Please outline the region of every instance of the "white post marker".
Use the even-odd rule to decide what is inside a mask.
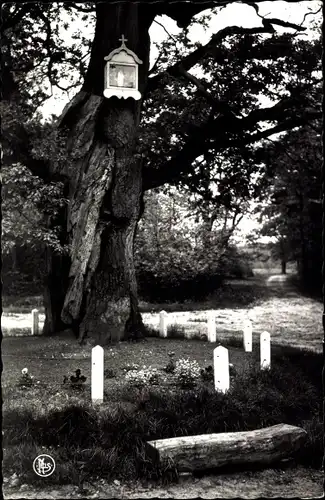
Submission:
[[[92,364],[91,369],[91,395],[92,403],[102,403],[104,394],[104,350],[101,346],[97,345],[92,349],[91,360]]]
[[[164,310],[160,312],[159,333],[160,332],[160,337],[167,337],[168,319],[168,313]]]
[[[220,392],[225,393],[229,390],[230,385],[229,366],[229,360],[228,349],[222,346],[218,346],[218,347],[214,349],[214,376],[215,390]]]
[[[39,312],[37,309],[33,309],[32,312],[32,321],[31,334],[34,335],[38,335],[39,333]]]
[[[212,311],[211,311],[207,313],[207,333],[208,341],[211,342],[215,343],[216,341],[216,330],[215,317],[215,313]]]
[[[252,331],[253,329],[251,320],[248,319],[244,321],[243,328],[243,343],[245,352],[252,352]]]
[[[271,349],[270,334],[265,331],[261,333],[260,338],[260,361],[261,369],[270,369],[271,365]]]

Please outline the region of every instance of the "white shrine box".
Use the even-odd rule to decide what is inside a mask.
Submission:
[[[142,62],[135,53],[126,47],[124,35],[123,34],[121,40],[122,42],[121,47],[113,50],[109,55],[104,58],[106,62],[104,76],[104,90],[103,94],[107,99],[113,96],[126,99],[129,97],[133,98],[137,100],[141,99],[141,94],[138,89],[138,65],[143,63]]]

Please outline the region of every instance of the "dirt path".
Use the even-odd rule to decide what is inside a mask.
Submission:
[[[287,296],[300,296],[299,292],[294,288],[290,282],[288,274],[280,274],[276,275],[272,275],[265,278],[265,284],[268,289],[271,289],[279,291],[285,292]]]
[[[51,499],[68,498],[136,499],[163,498],[183,499],[200,497],[205,499],[222,498],[272,498],[276,497],[285,498],[321,498],[323,494],[323,473],[299,467],[294,469],[269,469],[261,471],[214,475],[201,478],[194,478],[190,476],[181,477],[178,484],[174,484],[158,487],[152,484],[122,484],[117,481],[108,484],[103,480],[93,484],[85,484],[83,491],[74,486],[67,486],[38,489],[31,488],[27,485],[23,485],[19,488],[8,489],[4,488],[4,499],[35,498],[47,498]]]
[[[284,275],[280,274],[282,275],[275,275],[269,276],[266,280],[266,281],[268,284],[273,283],[277,283],[283,284],[288,282],[288,277],[285,273]]]

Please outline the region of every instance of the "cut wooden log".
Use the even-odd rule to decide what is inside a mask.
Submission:
[[[307,437],[307,433],[304,429],[286,424],[280,424],[252,431],[211,434],[164,439],[147,442],[147,453],[155,462],[165,465],[172,463],[180,472],[209,469],[232,465],[268,465],[290,456],[303,445]]]

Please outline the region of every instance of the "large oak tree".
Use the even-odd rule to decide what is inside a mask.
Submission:
[[[292,29],[294,34],[305,29],[278,19],[262,19],[262,25],[255,28],[229,26],[213,34],[207,44],[188,45],[183,54],[167,57],[167,66],[158,62],[149,79],[150,28],[156,16],[165,14],[175,20],[185,33],[194,16],[209,8],[217,8],[234,2],[227,0],[210,2],[168,3],[99,2],[95,4],[69,4],[65,7],[70,12],[83,10],[85,16],[96,15],[94,39],[90,43],[90,60],[86,70],[82,65],[82,57],[76,48],[69,55],[71,61],[79,64],[83,77],[82,87],[63,111],[57,126],[64,139],[64,162],[32,157],[28,131],[16,130],[21,139],[18,147],[11,151],[11,161],[18,159],[46,181],[59,180],[65,184],[64,195],[69,198],[69,205],[60,211],[61,243],[69,247],[69,255],[62,255],[48,249],[48,271],[45,301],[46,314],[45,333],[53,333],[69,327],[81,338],[94,337],[100,342],[128,337],[132,334],[141,334],[143,326],[138,308],[137,289],[133,258],[134,235],[141,212],[143,191],[171,183],[185,182],[204,188],[204,175],[197,159],[210,157],[226,151],[243,151],[251,145],[275,133],[301,126],[320,116],[320,111],[306,100],[306,91],[313,85],[312,74],[317,65],[313,44],[294,44],[294,35],[276,36],[276,26]],[[23,78],[17,83],[13,67],[20,59],[10,48],[10,33],[18,32],[22,23],[38,22],[45,35],[38,40],[46,54],[48,62],[46,70],[53,80],[56,76],[55,64],[67,62],[64,51],[55,45],[51,24],[56,8],[45,4],[25,4],[3,11],[3,36],[6,41],[4,97],[11,103],[24,90]],[[143,96],[141,100],[110,98],[103,97],[105,56],[118,46],[122,33],[127,38],[127,45],[144,62],[139,67],[139,89]],[[259,106],[257,94],[263,92],[266,77],[273,79],[274,88],[281,87],[280,74],[296,72],[294,52],[300,54],[302,77],[297,85],[286,86],[272,107]],[[238,65],[240,61],[252,64],[247,87],[242,88],[244,74]],[[211,85],[189,72],[198,65],[211,76]],[[157,115],[157,101],[162,109],[153,126],[141,122],[142,115]],[[173,98],[188,112],[179,116],[173,111]],[[228,66],[238,73],[232,81],[225,81]],[[25,63],[35,65],[40,55],[39,50]],[[259,14],[259,1],[247,3]],[[172,126],[175,121],[176,144],[172,140]],[[307,59],[306,68],[301,61]]]

